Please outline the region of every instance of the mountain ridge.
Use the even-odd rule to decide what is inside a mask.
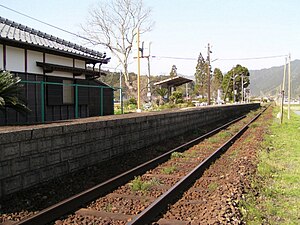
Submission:
[[[282,85],[283,79],[284,69],[284,65],[280,66],[275,66],[270,68],[266,68],[259,70],[249,70],[250,74],[250,83],[249,87],[253,96],[276,96],[280,89],[280,85]],[[291,94],[292,98],[298,98],[300,95],[300,59],[295,59],[297,60],[291,61],[291,82],[292,88]],[[286,68],[286,75],[285,90],[287,93],[288,83],[288,65]]]

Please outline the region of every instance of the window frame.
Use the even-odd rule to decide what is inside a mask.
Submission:
[[[73,83],[74,85],[74,80],[68,79],[63,79],[62,81],[63,85],[62,89],[62,104],[65,105],[73,105],[75,101],[74,100],[74,88]],[[68,85],[65,85],[66,84]]]

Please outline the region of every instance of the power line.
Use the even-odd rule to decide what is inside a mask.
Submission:
[[[229,60],[227,61],[232,60],[256,60],[261,59],[274,58],[285,57],[288,55],[277,55],[275,56],[267,56],[259,57],[243,58],[233,58],[225,59],[227,58],[222,59],[222,58],[220,59],[216,59],[220,61],[223,60],[221,61]]]
[[[96,44],[99,42],[96,42],[90,39],[75,33],[69,31],[59,27],[43,21],[28,15],[13,9],[8,7],[1,4],[0,3],[0,7],[2,7],[6,9],[21,15],[36,21],[51,27],[59,30],[64,32],[75,36],[82,39],[89,41],[94,44]]]
[[[215,59],[212,61],[225,61],[242,60],[256,60],[263,59],[274,58],[285,57],[288,55],[278,55],[274,56],[269,56],[257,57],[241,58],[221,58]],[[164,56],[151,56],[154,58],[165,58],[170,59],[187,60],[197,60],[197,58],[188,58],[180,57]]]
[[[186,60],[197,60],[197,58],[189,58],[179,57],[165,56],[152,56],[152,58],[162,58],[171,59]]]
[[[0,3],[0,7],[2,7],[6,9],[21,15],[36,21],[51,27],[59,30],[77,37],[88,41],[92,43],[93,44],[99,44],[99,42],[95,42],[95,41],[88,38],[75,33],[69,31],[59,27],[43,21],[33,17],[26,14],[13,9],[8,7],[1,4]],[[265,56],[261,57],[241,58],[227,58],[229,59],[223,58],[222,60],[222,58],[214,60],[215,61],[224,61],[243,60],[253,60],[264,59],[273,58],[286,57],[289,55],[278,55],[274,56]],[[152,58],[164,58],[168,59],[185,60],[197,60],[198,58],[181,57],[165,56],[152,56]]]

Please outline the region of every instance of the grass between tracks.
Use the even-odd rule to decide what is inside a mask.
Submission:
[[[300,116],[292,113],[289,121],[285,112],[283,124],[279,124],[279,119],[274,119],[271,126],[270,131],[265,137],[259,157],[259,161],[256,179],[253,183],[254,192],[246,194],[246,200],[241,203],[241,210],[247,224],[300,224]],[[279,111],[278,107],[273,110],[274,118]]]

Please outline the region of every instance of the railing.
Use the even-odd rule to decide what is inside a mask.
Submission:
[[[99,104],[100,108],[100,112],[99,116],[103,116],[104,114],[104,107],[103,103],[104,101],[103,94],[103,90],[106,89],[111,89],[113,90],[112,95],[112,106],[114,106],[114,91],[119,91],[120,89],[121,108],[121,112],[123,115],[123,99],[122,88],[118,87],[103,86],[78,84],[73,84],[57,83],[53,82],[37,81],[32,81],[22,80],[21,83],[26,84],[31,84],[40,85],[40,94],[41,102],[40,100],[41,112],[41,122],[44,123],[45,121],[45,87],[48,85],[52,85],[69,86],[74,87],[75,93],[74,99],[75,113],[75,119],[79,118],[79,92],[78,87],[95,88],[100,89],[100,99]]]

